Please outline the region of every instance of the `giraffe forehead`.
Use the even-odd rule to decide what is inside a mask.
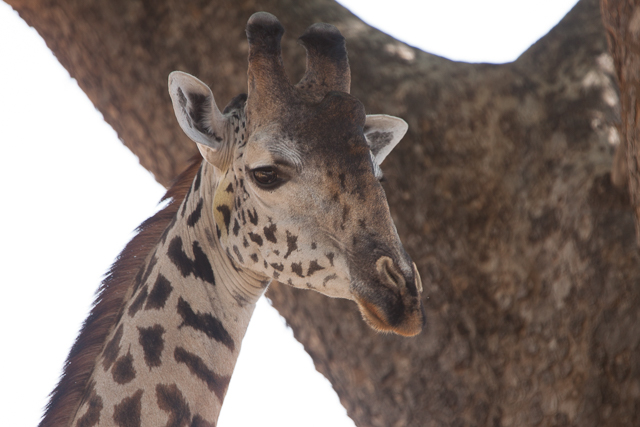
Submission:
[[[297,97],[289,102],[280,115],[271,119],[268,123],[261,123],[252,127],[250,139],[258,142],[270,138],[273,142],[272,147],[276,147],[281,143],[294,141],[301,152],[310,151],[316,146],[330,146],[334,148],[357,141],[366,148],[363,132],[366,119],[364,107],[358,99],[346,93],[340,92],[330,92],[319,102],[313,102]]]
[[[293,129],[294,134],[298,141],[319,144],[329,144],[334,145],[347,143],[359,140],[364,143],[363,129],[366,119],[364,107],[361,102],[349,94],[338,92],[329,92],[320,103],[310,105],[293,115],[293,119],[288,124],[288,128]]]

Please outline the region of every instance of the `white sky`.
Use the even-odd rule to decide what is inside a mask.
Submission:
[[[0,236],[0,335],[4,341],[0,353],[0,426],[24,427],[36,425],[79,328],[88,311],[99,282],[119,251],[132,236],[131,231],[152,213],[164,191],[138,163],[136,158],[118,141],[116,135],[37,35],[4,3],[0,1],[0,144],[0,180],[3,184]],[[430,1],[421,0],[367,1],[345,0],[341,2],[367,22],[412,45],[451,59],[475,62],[504,62],[512,60],[551,28],[572,7],[576,0]],[[265,302],[258,306],[243,346],[218,426],[353,426],[327,380],[315,371],[312,362],[277,313]]]

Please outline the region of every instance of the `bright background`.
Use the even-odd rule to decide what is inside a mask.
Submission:
[[[27,26],[10,7],[0,1],[0,178],[2,198],[0,211],[0,426],[12,427],[35,426],[62,369],[63,363],[89,307],[103,274],[132,235],[132,230],[153,213],[164,190],[138,163],[137,158],[119,142],[116,135],[33,29]],[[368,23],[416,47],[451,59],[473,62],[510,62],[556,24],[577,1],[573,0],[482,0],[450,1],[400,0],[388,1],[344,0],[343,4]],[[267,426],[353,426],[329,382],[315,370],[312,362],[275,310],[262,299],[249,328],[219,422],[220,427],[258,425]]]

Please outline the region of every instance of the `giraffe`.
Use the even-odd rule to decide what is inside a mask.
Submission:
[[[260,11],[249,18],[246,30],[249,44],[248,95],[237,95],[221,113],[208,86],[188,73],[174,72],[169,75],[169,92],[179,125],[198,148],[201,155],[176,181],[165,196],[168,205],[140,226],[137,234],[119,256],[102,285],[95,304],[69,354],[61,380],[53,392],[41,427],[147,426],[215,426],[255,303],[272,281],[355,301],[365,321],[377,330],[411,336],[420,332],[425,320],[421,299],[422,285],[417,268],[403,248],[392,220],[380,181],[380,164],[408,129],[401,119],[383,115],[365,115],[363,104],[349,94],[350,74],[344,38],[336,28],[327,24],[312,24],[299,39],[307,52],[307,71],[299,83],[293,86],[284,72],[279,45],[284,29],[275,16]]]

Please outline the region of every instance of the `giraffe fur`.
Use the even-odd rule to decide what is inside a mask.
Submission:
[[[402,119],[381,115],[366,115],[364,106],[349,93],[350,76],[344,39],[335,27],[325,24],[312,25],[300,39],[307,52],[307,73],[297,85],[292,85],[283,70],[279,44],[284,30],[275,17],[263,12],[252,15],[246,27],[249,44],[249,94],[238,96],[221,112],[208,85],[185,73],[175,72],[169,76],[169,89],[178,123],[199,148],[202,159],[195,162],[167,193],[169,205],[140,226],[140,232],[123,251],[101,289],[98,299],[70,354],[65,371],[42,422],[41,427],[164,426],[215,426],[254,306],[272,281],[355,301],[365,321],[378,330],[412,337],[423,329],[422,284],[415,264],[401,246],[380,182],[380,164],[408,130]]]

